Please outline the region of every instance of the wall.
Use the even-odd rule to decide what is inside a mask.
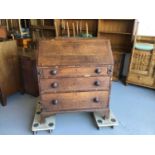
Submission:
[[[147,17],[149,18],[142,18],[142,17],[138,19],[139,22],[138,35],[153,36],[155,36],[155,20],[151,18]]]

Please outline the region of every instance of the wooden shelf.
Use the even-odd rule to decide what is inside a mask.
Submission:
[[[82,28],[81,32],[82,30],[82,32],[86,32],[86,28]],[[61,31],[66,31],[67,33],[67,29],[61,29]],[[73,31],[73,28],[69,28],[70,31]],[[92,33],[93,31],[94,30],[90,30],[88,31]],[[76,28],[75,31],[77,31]]]
[[[131,53],[130,50],[130,48],[129,47],[125,47],[113,46],[112,49],[112,51],[116,51],[120,53]]]
[[[31,25],[31,27],[29,28],[34,29],[47,30],[54,30],[55,29],[54,26],[45,26],[35,25]]]
[[[120,32],[97,32],[100,34],[114,34],[123,35],[127,35],[131,36],[132,34],[133,33]]]

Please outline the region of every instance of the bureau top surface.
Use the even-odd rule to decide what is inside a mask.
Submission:
[[[62,66],[73,66],[92,65],[102,65],[113,64],[113,58],[111,49],[110,42],[109,40],[94,38],[96,39],[70,39],[67,38],[63,39],[42,40],[40,40],[39,45],[37,57],[37,64],[39,67]]]

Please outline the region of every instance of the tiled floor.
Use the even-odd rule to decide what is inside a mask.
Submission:
[[[107,135],[121,135],[125,134],[129,135],[134,134],[155,134],[155,90],[135,86],[131,85],[126,86],[121,83],[117,82],[113,82],[112,86],[111,99],[110,103],[112,112],[113,112],[119,121],[119,125],[113,129],[109,128],[104,128],[100,130],[97,130],[96,126],[93,119],[89,113],[74,113],[58,114],[56,117],[56,127],[52,134],[62,134],[85,134],[96,135],[100,134]],[[22,95],[18,93],[13,95],[8,98],[8,104],[5,108],[0,105],[0,134],[3,135],[28,135],[32,134],[31,127],[34,115],[36,103],[36,98],[29,95]],[[42,131],[37,134],[50,134],[46,131]]]

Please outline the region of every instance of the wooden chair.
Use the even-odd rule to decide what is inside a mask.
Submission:
[[[155,38],[151,37],[148,37],[140,36],[136,38],[134,46],[132,53],[132,57],[131,58],[129,71],[127,79],[127,83],[130,83],[139,85],[152,88],[155,88]]]

